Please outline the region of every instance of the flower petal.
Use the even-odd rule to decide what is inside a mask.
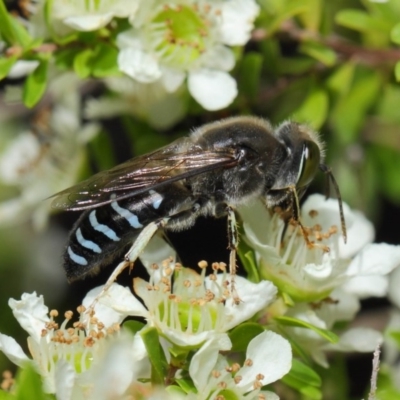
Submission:
[[[75,380],[75,372],[73,366],[65,360],[59,359],[55,365],[54,382],[55,380],[55,393],[57,400],[68,400],[73,399],[73,391]]]
[[[140,256],[140,260],[147,270],[149,274],[153,275],[156,282],[158,282],[160,278],[161,270],[155,271],[151,268],[152,266],[170,258],[171,257],[175,260],[176,252],[163,238],[158,235],[154,235]],[[173,265],[175,263],[170,263]]]
[[[36,60],[18,60],[12,67],[7,76],[8,78],[15,79],[23,77],[28,75],[36,69],[40,63]]]
[[[261,382],[263,386],[278,380],[289,372],[292,364],[292,351],[289,342],[281,336],[271,331],[265,331],[254,338],[250,342],[247,349],[246,358],[252,361],[252,365],[242,367],[237,373],[243,378],[238,384],[239,387],[252,386],[255,381],[258,374],[262,374],[263,378]]]
[[[371,352],[375,350],[378,345],[382,343],[383,339],[382,335],[380,332],[373,329],[362,327],[351,329],[341,335],[338,343],[326,345],[326,349],[333,350],[344,352],[349,352],[353,351],[360,352]]]
[[[113,17],[113,13],[105,13],[103,14],[97,14],[85,15],[71,16],[64,19],[63,22],[70,27],[76,30],[81,31],[91,31],[99,29],[103,27],[109,23]]]
[[[44,301],[43,296],[37,296],[36,291],[31,294],[25,293],[21,296],[21,300],[9,299],[9,305],[12,310],[13,314],[21,326],[36,342],[40,341],[42,331],[45,327],[45,324],[50,320],[48,316],[48,307],[44,305]]]
[[[15,340],[15,339],[9,336],[0,333],[0,351],[2,351],[8,359],[16,365],[22,367],[26,362],[31,361],[25,354],[19,344]]]
[[[360,299],[364,299],[370,297],[385,297],[388,291],[389,281],[388,276],[371,275],[373,276],[360,276],[351,278],[343,284],[342,289],[356,296]]]
[[[219,351],[224,350],[229,350],[231,347],[231,343],[228,335],[224,334],[220,336],[208,341],[194,355],[191,360],[189,368],[189,373],[196,387],[200,393],[205,387],[210,379],[210,375],[216,364],[217,363]]]
[[[400,292],[399,288],[400,286],[400,267],[397,267],[392,273],[390,277],[389,284],[388,296],[391,301],[398,307],[400,308]]]
[[[141,83],[150,83],[155,81],[161,77],[161,70],[156,59],[150,54],[138,49],[132,48],[127,48],[120,50],[118,57],[118,65],[120,70]]]
[[[378,244],[370,244],[364,247],[362,251],[353,259],[348,269],[347,274],[348,276],[373,275],[385,275],[391,272],[395,268],[400,265],[400,246],[391,245],[384,243]]]
[[[163,85],[167,92],[171,93],[176,91],[182,84],[186,76],[186,73],[177,69],[174,69],[163,67],[162,70],[163,71],[161,79]]]
[[[231,104],[238,94],[237,84],[235,80],[226,72],[207,69],[198,70],[189,72],[188,81],[188,87],[191,94],[199,104],[208,110],[213,111],[225,108],[226,107]]]
[[[128,289],[118,284],[114,283],[100,298],[99,301],[95,306],[96,316],[107,328],[115,323],[121,323],[125,317],[129,315],[140,316],[147,316],[147,309],[138,301]],[[91,290],[86,296],[82,303],[85,307],[89,307],[93,302],[96,297],[102,290],[104,286],[100,286]]]
[[[132,382],[134,375],[135,363],[139,362],[134,359],[132,349],[132,337],[120,337],[110,342],[110,346],[101,362],[93,367],[93,377],[92,382],[96,383],[90,398],[98,400],[117,399],[123,394]]]
[[[226,44],[234,46],[237,45],[243,45],[249,40],[251,31],[253,28],[253,22],[259,12],[259,7],[254,0],[230,0],[232,1],[222,3],[221,6],[222,20],[222,24],[220,28],[221,41]]]
[[[247,320],[259,311],[263,309],[275,299],[277,292],[275,285],[268,281],[262,281],[258,283],[253,283],[242,277],[236,275],[235,279],[236,287],[239,296],[241,300],[240,304],[235,304],[232,298],[230,298],[226,301],[225,306],[226,322],[224,326],[224,330],[228,330]],[[216,284],[221,287],[224,279],[226,279],[223,274],[217,274],[217,281],[212,281],[207,277],[205,281],[207,290],[208,289],[217,294],[219,290],[215,289]]]

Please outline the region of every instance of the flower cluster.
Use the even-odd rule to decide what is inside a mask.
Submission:
[[[400,247],[381,244],[368,244],[373,235],[372,225],[360,214],[344,206],[344,213],[347,223],[349,245],[344,245],[338,228],[337,202],[314,195],[307,200],[302,209],[303,230],[291,223],[286,232],[278,213],[272,214],[257,204],[242,207],[240,211],[247,241],[253,249],[260,276],[258,284],[236,275],[236,286],[241,302],[237,305],[230,290],[231,279],[224,263],[212,263],[212,274],[206,276],[208,262],[199,262],[200,273],[176,263],[171,256],[160,263],[154,261],[174,251],[158,237],[154,238],[140,258],[149,273],[149,279],[134,278],[133,293],[127,288],[114,283],[105,291],[101,286],[89,292],[78,309],[79,319],[72,324],[72,312],[67,312],[61,326],[56,322],[57,312],[48,310],[40,296],[25,293],[20,301],[10,299],[10,305],[16,318],[29,335],[28,344],[32,359],[28,358],[13,338],[0,333],[0,349],[17,365],[33,364],[42,379],[44,391],[65,399],[122,399],[129,395],[135,398],[186,398],[196,400],[215,398],[278,399],[270,384],[293,372],[288,381],[297,389],[295,375],[300,361],[293,359],[291,341],[322,366],[329,367],[327,351],[349,351],[372,352],[382,340],[382,334],[370,328],[337,329],[336,323],[353,320],[360,306],[358,300],[368,295],[383,296],[388,288],[388,274],[400,264]],[[120,326],[128,317],[143,318],[145,323],[137,323],[133,337],[128,324]],[[363,279],[362,291],[355,282]],[[13,390],[14,383],[9,378],[9,390]],[[314,380],[315,372],[307,372]],[[380,285],[369,284],[369,279]]]

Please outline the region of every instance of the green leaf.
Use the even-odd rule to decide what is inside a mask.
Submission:
[[[42,387],[42,382],[40,376],[36,372],[31,364],[27,364],[24,368],[19,370],[16,380],[17,382],[16,399],[21,400],[33,400],[31,399],[40,400],[47,400],[51,398],[49,395],[44,394]]]
[[[10,44],[16,44],[16,40],[15,33],[13,29],[13,25],[11,19],[13,18],[9,15],[8,11],[5,6],[3,0],[0,0],[0,31],[1,35],[6,42]]]
[[[153,384],[164,384],[164,379],[167,373],[168,365],[164,352],[160,344],[158,332],[156,328],[152,327],[142,330],[141,335],[149,357],[150,362],[152,366],[152,373],[151,380]]]
[[[92,69],[91,64],[92,58],[94,53],[92,49],[86,49],[81,52],[75,55],[73,62],[73,67],[75,72],[79,77],[83,79],[88,77],[91,73]]]
[[[172,398],[180,399],[184,397],[186,393],[181,387],[174,385],[168,385],[165,390],[169,394],[169,398],[174,399]]]
[[[355,65],[352,61],[345,63],[335,70],[331,76],[327,79],[326,84],[329,89],[339,94],[343,94],[349,91],[354,75]]]
[[[14,394],[4,391],[0,389],[0,400],[16,400],[16,398]]]
[[[395,72],[395,78],[397,82],[400,82],[400,61],[396,61],[398,62],[395,64],[394,74]]]
[[[332,332],[328,330],[319,328],[307,322],[300,320],[296,318],[285,316],[280,316],[273,319],[282,325],[303,328],[307,328],[315,332],[328,341],[332,343],[336,343],[339,339],[337,335]]]
[[[379,95],[378,94],[382,87],[381,80],[381,75],[376,71],[368,69],[362,67],[358,67],[355,72],[353,84],[346,95],[339,98],[334,106],[330,116],[337,138],[341,139],[342,144],[349,144],[356,140],[365,121],[366,114],[368,110],[376,101]]]
[[[256,262],[254,252],[244,241],[241,241],[239,245],[238,254],[239,257],[247,274],[247,279],[254,283],[258,283],[261,280],[258,268]]]
[[[31,41],[32,39],[24,26],[15,18],[9,14],[4,4],[3,0],[0,0],[0,33],[2,37],[8,44],[13,45],[19,45],[25,48]]]
[[[311,41],[307,41],[302,43],[299,49],[302,53],[306,54],[322,63],[327,66],[333,66],[336,62],[336,54],[331,48],[327,47],[320,43]]]
[[[54,53],[55,61],[56,66],[60,69],[63,70],[68,70],[73,68],[73,65],[76,54],[76,49],[65,48],[67,49],[62,49]]]
[[[255,99],[259,90],[260,86],[260,80],[262,64],[263,60],[262,56],[258,53],[252,52],[248,52],[244,57],[240,65],[239,80],[239,91],[253,100]]]
[[[299,122],[304,123],[310,124],[314,129],[320,129],[327,117],[328,109],[329,105],[329,101],[327,93],[321,89],[317,89],[310,93],[299,109],[294,112],[294,119]]]
[[[133,320],[128,320],[123,323],[123,327],[128,330],[133,334],[135,334],[141,330],[145,325],[145,324],[139,321]]]
[[[318,32],[319,28],[321,22],[322,8],[321,0],[303,0],[303,3],[307,5],[306,11],[300,13],[298,17],[306,29],[313,32]]]
[[[96,47],[95,53],[92,60],[92,72],[93,76],[101,78],[120,74],[117,63],[118,51],[116,48],[108,44],[101,44]]]
[[[232,344],[232,351],[238,352],[241,351],[246,351],[248,345],[250,341],[260,333],[264,332],[264,328],[260,325],[256,323],[250,322],[246,322],[234,328],[229,334]]]
[[[292,363],[292,367],[289,373],[282,378],[282,382],[286,384],[304,395],[308,398],[314,400],[318,400],[322,399],[322,394],[319,388],[322,383],[320,376],[312,369],[303,363],[296,359],[293,359]]]
[[[191,380],[182,378],[178,378],[180,379],[176,379],[176,382],[182,389],[186,394],[191,392],[196,393],[196,389],[193,382]]]
[[[311,386],[320,387],[322,383],[321,377],[311,368],[297,359],[292,359],[292,367],[289,373],[289,375],[299,381],[307,384]]]
[[[0,59],[0,80],[6,77],[9,72],[16,61],[17,59],[17,57],[12,57],[8,58],[2,57]]]
[[[338,12],[335,17],[335,20],[338,24],[354,30],[362,32],[387,30],[388,26],[385,22],[371,15],[364,11],[355,9],[346,9]]]
[[[392,28],[390,36],[392,41],[397,44],[400,44],[400,22],[399,22]]]
[[[275,15],[273,19],[269,21],[267,27],[269,35],[271,35],[277,30],[278,30],[283,22],[293,17],[294,16],[307,11],[306,5],[300,4],[298,0],[294,1],[285,1],[279,0],[279,11],[275,13]]]
[[[45,91],[47,84],[47,75],[48,61],[41,61],[39,65],[27,78],[24,85],[23,92],[23,101],[27,108],[31,108],[37,104],[37,103],[42,97]]]

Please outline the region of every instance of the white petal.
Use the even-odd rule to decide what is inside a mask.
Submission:
[[[23,77],[30,74],[32,72],[38,67],[39,63],[39,61],[35,60],[18,60],[12,67],[7,76],[8,78],[15,79]]]
[[[143,341],[139,331],[133,338],[132,349],[132,357],[134,361],[133,374],[133,379],[137,380],[140,378],[146,378],[150,376],[151,372],[151,366],[146,348]]]
[[[232,1],[225,2],[221,5],[222,17],[222,23],[220,29],[221,41],[226,44],[233,46],[238,45],[244,45],[249,40],[254,20],[259,12],[259,7],[254,0],[230,0]]]
[[[385,297],[388,291],[389,281],[387,276],[372,275],[374,276],[360,276],[351,278],[346,282],[342,285],[342,289],[356,296],[360,299],[364,299],[370,297]]]
[[[263,396],[262,398],[266,400],[278,400],[280,399],[279,396],[272,392],[266,391],[260,391],[260,395],[261,393]]]
[[[384,275],[389,273],[398,266],[400,265],[400,246],[391,245],[384,243],[379,244],[369,244],[353,259],[348,269],[347,274],[348,276],[371,275]]]
[[[188,87],[191,94],[199,104],[208,110],[213,111],[225,108],[231,104],[238,94],[237,83],[228,73],[222,71],[202,69],[203,70],[190,71],[188,78]]]
[[[125,48],[120,51],[118,57],[118,65],[120,70],[125,73],[129,76],[133,78],[142,83],[150,83],[155,81],[161,77],[161,70],[156,59],[150,54],[140,50],[132,48]]]
[[[235,57],[233,51],[229,48],[223,45],[217,44],[211,48],[207,50],[207,51],[202,57],[202,61],[207,68],[217,70],[228,71],[232,70],[235,65]]]
[[[73,366],[69,363],[62,359],[58,360],[55,366],[55,374],[54,378],[55,382],[55,393],[57,400],[71,400],[72,398],[73,389],[75,381],[75,372]]]
[[[155,271],[151,268],[153,264],[157,264],[172,257],[175,260],[176,253],[174,249],[161,237],[158,235],[154,235],[149,242],[139,258],[147,270],[149,274],[153,275],[156,282],[158,282],[160,279],[158,272],[161,273],[161,270]]]
[[[147,311],[143,305],[138,301],[128,289],[118,284],[114,283],[104,294],[99,300],[95,307],[96,318],[97,318],[107,327],[108,327],[115,323],[121,323],[125,317],[129,315],[142,316],[147,315]],[[85,307],[89,307],[93,302],[96,297],[104,287],[100,286],[91,290],[86,296],[82,303]]]
[[[347,258],[353,256],[367,244],[373,241],[374,235],[374,229],[372,223],[366,219],[364,215],[360,212],[351,210],[347,204],[343,202],[343,208],[347,231],[347,241],[346,245],[340,237],[339,243],[339,253],[341,258]],[[313,226],[316,222],[322,226],[323,231],[327,231],[331,226],[335,225],[340,230],[341,225],[338,202],[336,199],[325,199],[325,197],[319,194],[314,194],[307,198],[302,207],[302,213],[303,223],[307,226]],[[316,217],[310,217],[310,210],[316,210],[318,214]]]
[[[9,360],[21,368],[26,362],[31,361],[25,354],[20,346],[15,340],[15,339],[9,336],[0,333],[0,349]]]
[[[242,380],[238,384],[239,387],[251,386],[256,380],[257,374],[261,374],[265,377],[261,381],[263,386],[276,381],[287,374],[290,370],[292,362],[292,351],[289,342],[281,336],[271,331],[265,331],[254,338],[250,342],[247,349],[246,358],[252,360],[252,365],[243,367],[238,371],[238,375],[242,376]]]
[[[161,80],[163,85],[167,92],[172,93],[176,91],[182,84],[186,76],[186,73],[180,70],[163,67],[162,70],[162,75]]]
[[[240,304],[236,305],[231,297],[226,302],[225,306],[226,322],[224,326],[224,330],[228,330],[247,320],[259,311],[263,309],[275,299],[277,293],[277,289],[272,282],[266,281],[262,281],[256,284],[251,282],[244,278],[236,275],[235,279],[237,292],[241,300]],[[221,286],[223,279],[227,279],[222,274],[218,274],[217,281],[212,281],[208,278],[205,279],[206,288],[217,294],[219,292],[214,288],[217,284]]]
[[[196,387],[200,393],[205,387],[210,379],[210,375],[217,362],[218,356],[220,350],[230,350],[231,344],[228,335],[223,335],[223,339],[222,337],[206,342],[194,355],[191,360],[189,368],[189,373]],[[230,344],[230,346],[226,345]]]
[[[400,289],[399,291],[400,285],[400,269],[398,266],[392,273],[390,276],[389,285],[388,296],[391,301],[398,307],[400,308]]]
[[[106,13],[102,14],[98,14],[75,16],[68,17],[63,20],[64,23],[74,29],[81,31],[91,31],[99,29],[103,27],[109,23],[113,17],[113,13]]]
[[[45,324],[50,320],[48,316],[48,308],[44,304],[44,300],[42,295],[38,297],[35,292],[31,294],[25,293],[21,296],[21,300],[9,299],[9,305],[13,312],[13,314],[23,329],[37,342],[40,340],[42,331],[45,327]]]
[[[304,273],[309,277],[315,280],[321,280],[321,281],[331,276],[333,267],[333,265],[331,261],[326,259],[329,257],[323,257],[321,264],[307,264],[303,269]]]
[[[123,394],[132,382],[135,365],[136,362],[133,357],[131,339],[126,337],[120,337],[113,340],[110,347],[107,351],[103,360],[93,368],[93,381],[95,384],[90,399],[103,400],[117,399]]]
[[[378,345],[382,343],[383,339],[382,335],[380,332],[373,329],[362,327],[354,328],[349,330],[340,336],[339,342],[335,344],[330,344],[326,346],[327,349],[332,350],[344,352],[356,351],[357,352],[371,352],[375,350]]]

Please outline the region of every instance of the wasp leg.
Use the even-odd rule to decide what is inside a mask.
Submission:
[[[100,293],[96,297],[89,308],[88,312],[91,312],[98,301],[107,291],[116,280],[118,276],[124,269],[128,267],[132,268],[134,263],[140,255],[147,245],[152,237],[158,229],[161,229],[180,220],[188,220],[200,212],[201,206],[198,202],[194,201],[193,205],[191,208],[180,211],[168,217],[160,218],[144,227],[125,256],[123,261],[116,267],[108,279]]]
[[[237,250],[239,242],[239,238],[235,213],[233,208],[228,205],[226,209],[227,214],[228,228],[228,247],[230,251],[229,262],[229,270],[231,278],[231,287],[230,289],[233,300],[235,304],[240,304],[240,298],[236,290],[235,279],[237,267],[236,260]]]
[[[132,268],[133,264],[147,245],[154,234],[157,230],[165,226],[170,218],[162,218],[149,224],[142,230],[137,238],[128,252],[125,256],[123,261],[116,267],[110,276],[99,294],[95,298],[90,306],[88,310],[89,314],[92,312],[95,306],[99,300],[107,291],[116,280],[118,276],[125,268],[130,267]]]

